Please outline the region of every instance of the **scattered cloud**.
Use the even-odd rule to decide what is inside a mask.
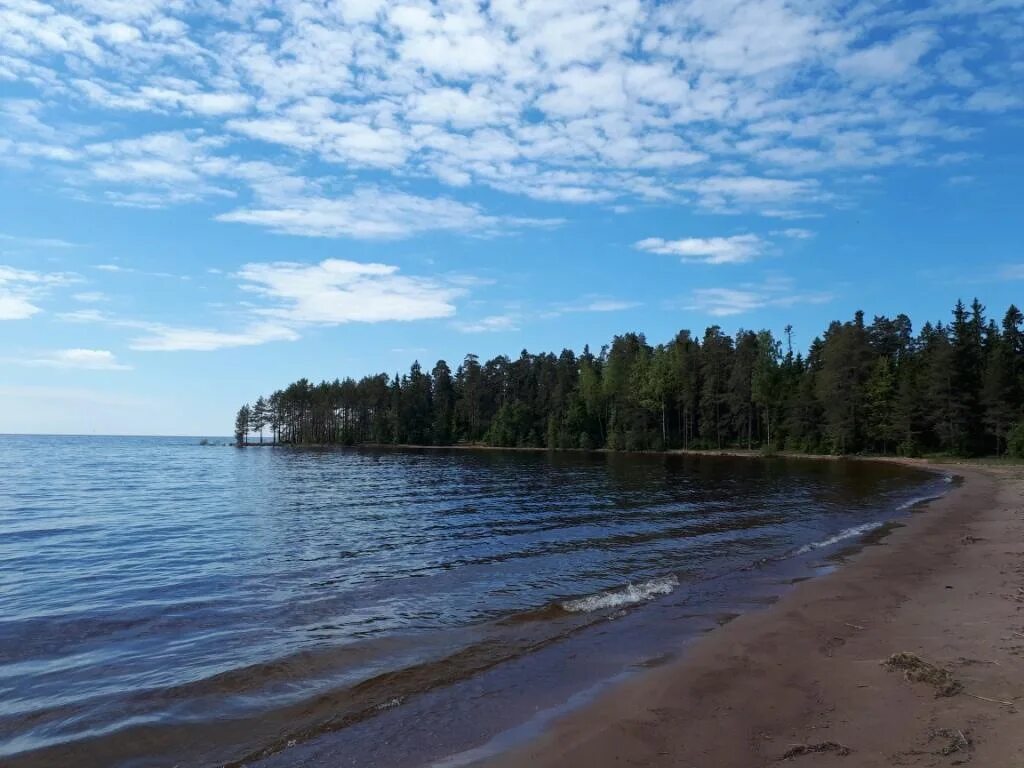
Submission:
[[[582,313],[602,313],[623,311],[641,306],[639,302],[629,301],[594,295],[585,297],[575,302],[558,304],[540,315],[547,319],[559,317],[565,314]]]
[[[207,352],[230,348],[256,346],[275,341],[294,341],[301,337],[294,329],[283,325],[271,323],[256,323],[248,325],[240,331],[227,332],[218,330],[189,327],[177,327],[153,323],[143,325],[146,333],[131,340],[129,345],[132,350],[150,352],[166,352],[189,351]]]
[[[889,41],[879,43],[855,50],[840,59],[837,64],[837,68],[840,73],[856,78],[861,78],[873,84],[905,78],[916,71],[917,63],[938,41],[938,35],[934,30],[922,27],[911,30]]]
[[[86,324],[97,324],[140,332],[129,341],[129,346],[132,350],[150,352],[191,351],[205,352],[238,347],[255,346],[275,341],[294,341],[300,337],[296,330],[283,324],[249,318],[247,323],[242,311],[243,328],[229,331],[191,326],[177,326],[164,323],[120,317],[94,309],[84,309],[60,313],[57,318],[67,322]]]
[[[75,348],[60,350],[34,357],[19,359],[18,363],[26,366],[100,371],[122,371],[131,370],[131,366],[120,363],[114,354],[107,350]]]
[[[457,312],[454,301],[465,295],[474,281],[462,275],[427,277],[401,274],[397,266],[336,259],[328,259],[316,264],[289,262],[250,263],[243,266],[232,276],[239,281],[239,287],[254,299],[234,305],[233,315],[238,328],[225,329],[200,326],[185,326],[119,317],[94,308],[62,312],[58,317],[67,322],[99,324],[140,332],[129,341],[130,348],[137,351],[210,351],[300,339],[303,328],[316,325],[329,326],[354,322],[371,323],[449,318]]]
[[[339,324],[351,322],[367,322],[402,321],[445,318],[455,314],[454,300],[464,294],[466,289],[461,285],[435,278],[401,275],[397,266],[374,263],[363,263],[338,259],[328,259],[316,265],[286,262],[246,264],[237,273],[244,290],[271,301],[272,305],[254,310],[260,315],[297,324]]]
[[[1024,98],[1017,92],[996,87],[983,89],[974,92],[966,101],[966,107],[971,110],[981,112],[1001,113],[1017,109],[1024,105]]]
[[[787,278],[773,277],[759,283],[743,283],[733,287],[719,287],[696,289],[682,307],[687,310],[705,313],[713,317],[728,317],[770,307],[786,307],[802,304],[822,304],[831,301],[832,294],[825,292],[805,292],[797,290],[792,280]]]
[[[730,264],[747,262],[762,254],[767,245],[759,236],[751,234],[726,237],[694,238],[685,238],[677,240],[667,240],[655,237],[643,239],[634,244],[636,249],[658,254],[680,256],[684,262],[699,262],[707,264]]]
[[[519,330],[520,315],[511,313],[486,316],[474,321],[460,322],[453,324],[456,329],[464,333],[513,332]]]
[[[818,180],[748,176],[724,176],[720,175],[679,183],[679,188],[696,194],[700,207],[719,213],[735,213],[752,210],[771,217],[785,217],[799,214],[800,209],[808,205],[833,200],[833,195],[823,192]]]
[[[91,303],[89,304],[101,303],[109,301],[109,296],[103,292],[95,291],[88,291],[73,294],[72,298],[76,301],[83,303]]]
[[[619,211],[642,204],[694,205],[723,215],[743,211],[788,218],[803,217],[837,201],[834,172],[932,161],[973,137],[972,113],[1007,114],[1024,108],[1017,85],[1019,8],[1016,2],[889,4],[881,13],[873,0],[833,4],[748,0],[719,2],[574,0],[570,2],[324,3],[284,0],[269,7],[253,3],[59,2],[35,0],[0,7],[0,80],[19,83],[20,97],[0,100],[0,164],[20,169],[45,168],[74,195],[140,208],[205,202],[222,218],[287,233],[331,237],[405,237],[424,232],[505,232],[534,224],[466,202],[463,191],[494,190],[541,203],[607,206]],[[154,122],[179,126],[173,131],[145,133]],[[425,226],[436,212],[439,226]]]
[[[168,279],[176,279],[184,281],[188,281],[192,278],[187,275],[181,275],[160,271],[147,271],[114,263],[93,264],[92,268],[99,271],[114,274],[131,274]]]
[[[816,233],[809,229],[792,227],[787,229],[773,231],[772,234],[776,236],[780,236],[796,240],[806,240],[814,238]]]
[[[1001,271],[1000,275],[1001,279],[1010,280],[1024,280],[1024,264],[1012,264],[1004,267]]]
[[[494,235],[506,230],[527,227],[552,227],[562,223],[561,219],[536,219],[489,216],[477,206],[458,202],[449,198],[427,198],[396,191],[384,191],[377,188],[363,187],[349,195],[332,197],[295,197],[281,207],[237,210],[217,216],[220,221],[259,225],[279,233],[317,237],[350,237],[360,239],[396,239],[429,232],[443,231],[460,232],[482,236]]]
[[[947,184],[951,186],[960,186],[969,185],[975,183],[976,179],[975,175],[964,174],[966,175],[956,175],[952,176],[947,180]]]
[[[624,301],[611,299],[594,299],[582,306],[569,308],[567,311],[574,312],[613,312],[622,311],[640,306],[637,302]]]
[[[79,244],[62,239],[19,236],[4,233],[0,233],[0,242],[7,243],[18,246],[34,248],[66,249],[79,248]]]
[[[65,273],[44,273],[0,265],[0,320],[18,320],[27,319],[43,311],[36,303],[48,294],[53,287],[67,285],[77,281],[76,276]]]

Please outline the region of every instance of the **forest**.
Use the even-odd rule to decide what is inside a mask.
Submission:
[[[745,449],[841,454],[1024,455],[1024,316],[1012,305],[998,324],[976,299],[969,307],[958,301],[948,322],[926,323],[915,336],[908,316],[877,316],[867,324],[862,311],[846,322],[835,321],[802,352],[793,350],[791,326],[780,341],[769,331],[740,330],[732,337],[713,325],[699,338],[686,329],[665,343],[652,346],[641,333],[623,333],[596,354],[590,350],[497,357],[482,363],[475,354],[466,355],[454,371],[443,359],[427,372],[415,361],[407,374],[365,376],[312,383],[305,378],[239,409],[234,437],[240,447],[250,443],[307,444],[475,445],[590,450]]]

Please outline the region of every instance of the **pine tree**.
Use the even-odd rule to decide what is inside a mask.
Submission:
[[[757,356],[752,376],[751,395],[760,412],[760,416],[765,425],[767,448],[772,449],[772,427],[776,424],[781,403],[780,392],[783,383],[780,368],[781,344],[772,337],[771,331],[761,331],[757,336]]]
[[[885,454],[896,440],[898,435],[897,420],[897,384],[890,360],[885,357],[879,357],[865,385],[866,437],[875,448]]]
[[[447,445],[452,442],[455,417],[456,399],[455,387],[448,364],[443,360],[439,360],[432,371],[432,396],[433,412],[431,432],[432,436],[431,442],[436,445]]]
[[[992,447],[996,455],[1001,455],[1004,451],[1007,434],[1014,424],[1018,415],[1016,400],[1017,379],[1015,375],[1014,353],[1011,347],[1012,342],[1003,339],[994,323],[990,323],[987,334],[986,347],[986,357],[982,381],[981,401],[984,412],[984,419],[993,439]]]
[[[731,339],[723,334],[719,326],[712,326],[706,330],[702,347],[701,364],[701,374],[702,386],[700,394],[700,434],[705,443],[721,449],[727,433],[729,419],[728,402],[728,385],[730,377],[733,348]]]
[[[864,382],[868,374],[871,355],[863,323],[863,313],[858,312],[852,323],[833,323],[826,334],[822,351],[822,366],[818,381],[817,393],[823,408],[832,452],[842,454],[859,450],[863,428]]]
[[[251,408],[247,405],[243,405],[238,411],[235,422],[235,433],[234,431],[235,442],[238,447],[245,447],[251,416]]]
[[[261,446],[263,442],[263,432],[268,420],[268,408],[266,399],[261,395],[251,407],[249,429],[249,433],[258,433]]]
[[[500,355],[484,363],[468,354],[454,375],[442,360],[428,374],[415,362],[406,376],[377,375],[313,383],[304,378],[239,411],[234,433],[240,446],[270,425],[275,443],[320,444],[485,442],[497,445],[636,449],[781,445],[790,450],[847,453],[865,450],[910,453],[941,451],[963,454],[1024,449],[1024,316],[1012,305],[999,325],[985,319],[984,307],[976,299],[969,308],[958,302],[950,326],[925,324],[915,337],[907,316],[877,316],[867,328],[859,311],[850,322],[832,322],[823,338],[814,339],[805,357],[793,351],[791,327],[787,327],[785,357],[770,332],[739,331],[734,338],[712,325],[699,340],[683,329],[668,343],[652,348],[641,333],[622,333],[596,356],[586,347],[581,355],[521,352],[514,360]]]

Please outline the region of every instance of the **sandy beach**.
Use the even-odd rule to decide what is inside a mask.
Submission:
[[[650,670],[610,690],[587,706],[564,717],[534,741],[487,761],[489,766],[683,766],[697,768],[748,768],[780,764],[816,766],[942,766],[968,763],[992,767],[1024,765],[1024,729],[1019,708],[1024,695],[1024,468],[949,464],[943,467],[964,481],[874,546],[866,547],[833,573],[800,585],[771,607],[739,618],[705,636],[675,662]],[[948,672],[959,692],[945,697],[928,681],[916,681],[883,663],[895,653],[909,653]]]

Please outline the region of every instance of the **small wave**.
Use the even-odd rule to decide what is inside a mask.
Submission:
[[[873,521],[845,529],[834,535],[824,540],[807,544],[797,550],[797,554],[805,554],[812,551],[828,547],[848,539],[860,536],[875,530],[883,526],[883,522]]]
[[[621,607],[645,602],[659,596],[671,593],[679,584],[678,578],[673,575],[657,578],[638,584],[630,584],[622,588],[563,602],[561,606],[565,611],[576,613],[584,613]]]

